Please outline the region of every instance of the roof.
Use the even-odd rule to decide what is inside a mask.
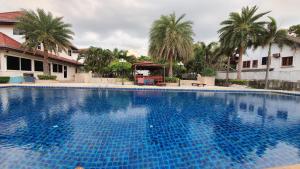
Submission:
[[[10,23],[12,24],[18,22],[17,18],[23,15],[24,13],[21,11],[15,11],[11,12],[6,12],[0,13],[0,22],[5,23]]]
[[[146,61],[142,62],[135,63],[131,66],[134,67],[139,67],[152,68],[150,67],[154,68],[154,67],[158,68],[162,68],[165,66],[162,64],[157,64],[152,62]]]
[[[22,47],[21,43],[13,39],[5,34],[1,32],[0,33],[0,49],[10,50],[14,51],[21,52],[35,56],[43,57],[43,51],[34,51],[36,52],[26,50],[23,48]],[[69,59],[52,54],[49,53],[49,58],[55,60],[70,63],[70,64],[81,65],[81,63],[80,63],[75,60]]]
[[[0,46],[4,46],[16,48],[20,48],[21,46],[21,44],[17,41],[11,38],[5,34],[1,32],[0,33]]]

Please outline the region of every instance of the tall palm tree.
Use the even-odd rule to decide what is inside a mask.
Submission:
[[[288,31],[284,29],[278,29],[276,21],[273,17],[269,17],[270,21],[270,22],[267,23],[267,27],[265,32],[262,37],[262,43],[261,43],[263,47],[266,46],[268,46],[268,55],[266,72],[265,79],[265,89],[269,88],[268,87],[269,71],[271,62],[272,46],[276,43],[278,47],[282,49],[283,46],[286,45],[291,45],[291,42],[287,39],[288,35]]]
[[[192,22],[183,20],[186,15],[181,15],[180,17],[176,17],[175,13],[168,15],[162,15],[159,20],[154,21],[150,31],[150,38],[149,55],[156,59],[161,59],[168,60],[169,64],[169,76],[173,77],[173,68],[172,70],[174,60],[181,59],[186,60],[193,55],[193,40],[192,36],[194,35],[192,28]]]
[[[256,14],[258,9],[259,8],[255,6],[250,8],[246,7],[242,8],[242,9],[241,13],[235,12],[230,13],[229,18],[229,19],[222,22],[221,21],[222,28],[218,31],[221,43],[225,44],[228,48],[238,48],[239,57],[238,62],[238,66],[237,79],[241,79],[242,63],[242,57],[248,47],[250,47],[253,43],[257,41],[259,37],[263,34],[265,30],[264,26],[265,26],[266,22],[260,21],[258,20],[262,17],[269,12],[260,13]]]
[[[38,46],[42,44],[43,48],[43,53],[44,57],[43,64],[43,68],[44,74],[50,74],[49,70],[48,59],[49,52],[56,52],[60,50],[65,50],[70,47],[71,43],[69,42],[74,34],[70,29],[71,25],[67,24],[62,21],[63,17],[54,17],[50,12],[46,13],[43,9],[37,9],[36,12],[31,10],[24,10],[24,15],[18,19],[20,21],[16,24],[16,28],[24,32],[24,37],[26,40],[24,44],[23,44],[26,48],[35,50]]]

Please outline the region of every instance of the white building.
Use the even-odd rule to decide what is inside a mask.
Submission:
[[[272,50],[272,55],[270,67],[270,74],[269,79],[276,80],[280,80],[294,82],[300,81],[300,48],[295,49],[285,46],[281,49],[276,45],[273,45]],[[243,54],[242,79],[247,80],[264,80],[265,78],[267,63],[268,47],[263,48],[261,47],[255,50],[249,48],[244,56]],[[226,71],[220,71],[216,74],[218,79],[226,79]],[[229,75],[229,79],[236,79],[237,74],[236,71],[231,71]]]
[[[41,45],[36,52],[30,52],[26,51],[20,46],[24,41],[22,33],[18,30],[13,27],[18,22],[16,18],[24,14],[19,11],[15,12],[10,12],[0,13],[0,76],[8,76],[17,78],[25,75],[32,75],[35,77],[40,74],[43,74],[43,48]],[[80,63],[76,61],[78,54],[78,50],[75,46],[71,46],[67,51],[61,51],[57,53],[49,53],[49,59],[50,71],[51,75],[57,75],[57,80],[64,81],[69,81],[74,80],[77,67],[81,65]]]

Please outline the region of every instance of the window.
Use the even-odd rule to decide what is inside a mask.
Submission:
[[[250,68],[250,65],[251,61],[243,61],[243,68]]]
[[[72,50],[70,49],[68,49],[68,55],[71,56],[72,56]]]
[[[57,64],[53,64],[52,68],[53,70],[53,72],[58,72],[58,65]]]
[[[31,60],[29,59],[21,58],[21,70],[27,71],[31,71],[32,66],[31,65]]]
[[[61,72],[63,72],[62,67],[62,65],[58,64],[53,64],[53,68],[52,66],[53,72],[63,73]]]
[[[18,57],[11,56],[7,56],[7,70],[16,70],[31,71],[32,67],[31,59],[20,58]]]
[[[35,60],[34,63],[34,70],[37,71],[43,71],[43,63],[44,62]]]
[[[58,72],[61,73],[64,71],[62,70],[62,68],[63,70],[62,65],[58,65]]]
[[[290,57],[282,57],[282,66],[292,66],[293,64],[293,56],[288,56]]]
[[[252,63],[252,68],[257,68],[258,66],[258,60],[253,60]]]
[[[262,65],[267,65],[267,63],[268,57],[263,57],[262,60]],[[271,64],[271,63],[270,62],[270,64]]]
[[[11,56],[7,56],[7,70],[20,70],[20,58]]]
[[[24,31],[14,28],[13,31],[13,35],[24,35]]]

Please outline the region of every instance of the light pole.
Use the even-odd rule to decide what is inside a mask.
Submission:
[[[176,64],[178,65],[180,70],[179,69],[179,73],[180,75],[181,74],[181,70],[184,65],[181,61],[178,63]],[[179,78],[178,86],[181,86],[180,80],[180,76],[179,74]]]
[[[118,61],[121,63],[122,67],[122,85],[124,85],[124,64],[126,61],[126,60],[122,58]]]

